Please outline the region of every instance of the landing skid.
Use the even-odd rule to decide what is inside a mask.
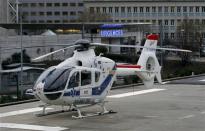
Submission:
[[[73,118],[80,119],[88,117],[97,116],[108,114],[114,113],[118,113],[111,110],[108,111],[104,105],[105,105],[105,102],[97,104],[100,105],[101,109],[102,107],[102,112],[99,112],[90,114],[82,115],[81,111],[80,110],[77,106],[74,105],[75,109],[77,110],[78,116],[72,116]]]
[[[62,107],[62,110],[54,111],[50,112],[46,112],[46,108],[50,105],[41,105],[38,107],[43,107],[42,112],[43,113],[37,114],[35,115],[38,117],[40,117],[50,115],[62,113],[76,111],[74,108],[71,108],[71,105],[68,110],[65,110],[63,105]]]
[[[110,110],[108,111],[103,113],[101,112],[94,113],[90,114],[82,115],[83,114],[76,116],[72,116],[72,118],[79,119],[85,118],[88,117],[99,116],[109,114],[118,113],[112,110]]]

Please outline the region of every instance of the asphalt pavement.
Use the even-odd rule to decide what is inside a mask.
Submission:
[[[37,130],[61,131],[59,130],[82,131],[205,131],[205,86],[198,81],[205,79],[205,77],[201,77],[197,78],[192,78],[184,80],[172,82],[170,84],[160,85],[156,85],[151,89],[147,89],[143,86],[137,86],[112,90],[107,100],[109,101],[106,105],[108,109],[112,109],[118,113],[99,116],[95,116],[82,119],[76,119],[72,118],[72,115],[76,115],[76,112],[68,112],[40,117],[36,117],[35,114],[41,110],[38,106],[42,102],[35,102],[22,104],[3,107],[0,108],[0,131],[5,131]],[[82,109],[83,113],[89,113],[96,112],[101,109],[97,106],[94,106]],[[51,106],[47,111],[61,110],[61,108],[56,106]],[[193,81],[191,85],[190,81]]]

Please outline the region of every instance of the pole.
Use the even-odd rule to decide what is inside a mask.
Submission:
[[[84,23],[82,23],[82,39],[84,39]]]
[[[23,94],[22,95],[23,87],[22,88],[23,84],[23,52],[22,39],[22,34],[23,30],[22,23],[22,17],[21,12],[18,12],[20,16],[20,37],[21,51],[21,61],[20,59],[21,63],[21,67],[20,80],[20,84],[21,94],[21,98]]]
[[[162,49],[163,43],[163,26],[161,21],[160,28],[160,46]],[[163,55],[161,51],[160,60],[160,65],[163,66]]]

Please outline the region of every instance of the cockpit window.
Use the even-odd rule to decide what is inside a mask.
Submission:
[[[95,74],[95,82],[98,82],[100,77],[100,72],[96,71]]]
[[[79,85],[79,79],[80,81],[79,76],[79,72],[75,72],[71,77],[67,88],[72,88],[80,86]]]
[[[46,70],[41,74],[37,80],[35,85],[33,86],[36,87],[36,84],[40,83],[38,82],[43,82],[48,75],[53,71],[55,70],[55,69],[54,65],[53,67],[51,67]]]
[[[81,86],[87,85],[91,84],[91,71],[82,71],[81,74]]]
[[[64,89],[70,73],[71,69],[70,68],[68,69],[57,69],[50,71],[43,81],[44,83],[45,81],[44,90],[46,92],[57,91],[62,90]]]

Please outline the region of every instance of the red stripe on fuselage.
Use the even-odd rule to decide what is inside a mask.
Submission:
[[[120,68],[141,68],[141,66],[139,65],[118,65],[115,67]]]

